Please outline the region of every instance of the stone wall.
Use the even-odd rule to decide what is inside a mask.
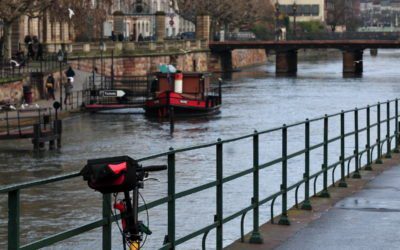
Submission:
[[[255,66],[265,64],[267,61],[267,57],[266,53],[264,49],[257,49],[249,50],[242,49],[238,50],[234,50],[232,53],[232,60],[233,68],[241,68]]]
[[[128,76],[137,75],[145,75],[152,72],[157,71],[160,64],[170,64],[177,65],[177,69],[188,72],[193,71],[208,71],[208,61],[207,52],[193,52],[193,53],[170,55],[151,56],[133,57],[122,57],[114,58],[114,75],[124,75]],[[93,66],[95,66],[99,73],[103,72],[107,75],[111,76],[111,68],[112,62],[111,58],[103,59],[103,64],[100,58],[89,58],[87,59],[74,60],[70,63],[72,67],[83,71],[90,72],[93,70]]]
[[[266,63],[268,58],[264,49],[240,49],[236,50],[233,50],[231,55],[232,65],[232,70],[236,70],[242,68],[254,66],[261,65]],[[222,60],[221,53],[210,53],[209,60],[209,71],[214,72],[219,72],[223,71],[222,66]]]
[[[197,71],[203,72],[207,71],[214,72],[221,72],[221,59],[219,55],[208,52],[190,52],[185,54],[181,53],[165,55],[158,55],[122,57],[114,57],[114,74],[130,76],[135,75],[145,75],[152,72],[157,71],[160,64],[171,64],[176,65],[178,70],[181,70],[186,72]],[[265,64],[267,60],[265,50],[259,49],[257,50],[234,50],[232,53],[232,59],[233,69],[241,68]],[[87,72],[92,72],[94,66],[96,67],[99,73],[103,72],[110,77],[111,73],[112,58],[103,58],[103,63],[100,57],[95,58],[83,58],[70,61],[70,63],[73,68]]]
[[[23,94],[23,82],[22,80],[20,81],[13,82],[2,84],[0,84],[0,103],[5,103],[18,104],[21,102]]]

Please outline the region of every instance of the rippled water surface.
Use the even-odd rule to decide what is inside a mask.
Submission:
[[[31,143],[27,140],[0,143],[0,186],[78,171],[84,166],[87,159],[110,156],[127,155],[137,158],[166,151],[171,147],[177,148],[213,142],[218,138],[227,139],[251,133],[256,129],[263,130],[323,115],[399,97],[400,92],[398,63],[400,50],[380,50],[378,57],[372,57],[366,52],[364,56],[364,75],[360,78],[342,78],[342,56],[316,57],[299,60],[297,77],[275,77],[273,63],[235,73],[230,80],[226,80],[223,86],[223,106],[220,114],[207,118],[194,118],[176,121],[174,134],[170,135],[169,124],[146,119],[140,112],[115,114],[87,114],[71,117],[64,121],[63,148],[57,151],[33,154]],[[81,178],[21,191],[21,243],[26,244],[56,232],[60,232],[101,218],[101,196],[88,188]],[[176,233],[179,238],[213,223],[215,211],[215,189],[210,189],[178,200],[176,206]],[[180,191],[215,180],[215,147],[176,155],[176,190]],[[247,176],[224,185],[224,215],[228,216],[249,205],[252,194],[252,176]],[[224,145],[224,177],[252,167],[252,141],[248,139]],[[167,206],[162,206],[149,211],[150,227],[154,233],[147,240],[145,249],[154,249],[161,246],[167,231]],[[48,249],[98,249],[101,245],[101,230],[94,230],[55,245]],[[279,157],[281,150],[280,131],[260,137],[260,161],[264,162]],[[280,164],[269,168],[261,173],[260,196],[265,197],[279,190],[280,180]],[[167,195],[166,171],[152,174],[160,180],[146,182],[142,193],[147,202]],[[0,249],[6,248],[7,230],[7,197],[3,195],[0,199]],[[240,237],[239,220],[233,220],[224,226],[224,246]],[[304,144],[303,126],[301,129],[289,129],[289,151],[300,149]],[[303,158],[289,161],[289,184],[301,179],[303,168]],[[312,127],[312,142],[322,142],[322,122]],[[201,249],[201,236],[182,245],[177,249]],[[312,170],[320,169],[322,153],[322,149],[313,155]],[[122,249],[116,225],[113,229],[113,249]],[[261,207],[261,221],[269,220],[269,206]],[[212,230],[207,239],[208,249],[214,249],[215,234]],[[337,160],[340,147],[330,149],[330,162]],[[247,231],[251,230],[251,216],[249,212],[245,225]],[[352,153],[353,143],[350,139],[346,144],[347,153]],[[166,164],[165,157],[147,163]],[[337,131],[338,121],[333,121],[329,131]],[[289,203],[293,204],[293,195],[289,194]],[[146,215],[141,213],[141,219],[146,220]],[[360,146],[366,144],[361,138]],[[278,213],[280,201],[276,203]],[[360,113],[361,118],[366,116]]]

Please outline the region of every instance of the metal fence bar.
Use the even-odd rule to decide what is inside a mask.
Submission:
[[[15,250],[19,249],[20,245],[20,190],[13,190],[8,193],[8,250]]]
[[[164,243],[164,244],[169,243],[169,249],[174,249],[175,247],[176,228],[175,217],[176,210],[175,209],[175,181],[176,176],[175,169],[175,153],[173,148],[170,148],[170,152],[168,155],[168,234]]]
[[[287,128],[285,123],[282,127],[282,182],[281,186],[282,196],[282,213],[279,222],[280,225],[290,225],[290,222],[288,218],[287,211]]]
[[[365,170],[372,170],[372,166],[371,165],[372,163],[370,138],[371,137],[371,133],[370,128],[371,128],[370,121],[370,107],[368,104],[366,111],[366,119],[367,135],[366,141],[367,139],[366,149],[367,147],[367,164],[365,168]]]
[[[253,140],[253,170],[254,168],[253,177],[253,193],[252,202],[251,200],[253,207],[253,231],[249,241],[251,243],[260,244],[264,241],[263,240],[259,231],[259,136],[257,131],[254,131]]]
[[[112,227],[111,222],[112,224],[111,209],[111,194],[104,194],[103,197],[103,206],[102,211],[103,215],[103,219],[107,221],[107,222],[102,228],[102,249],[105,250],[111,250],[112,248]]]
[[[355,163],[355,171],[352,177],[355,178],[361,178],[361,176],[359,170],[359,134],[358,115],[358,111],[357,107],[354,111],[354,129],[355,133],[354,136],[354,140],[355,146],[354,153],[355,159],[354,157]]]
[[[221,250],[223,247],[223,144],[221,140],[222,139],[218,139],[218,142],[216,146],[216,178],[217,182],[216,193],[217,200],[216,205],[216,211],[215,222],[217,222],[216,235],[216,248],[217,250]]]
[[[390,103],[391,102],[387,101],[386,109],[387,113],[386,126],[387,124],[387,133],[386,137],[387,141],[387,147],[386,158],[391,158],[391,148],[390,131],[390,120],[391,122],[390,115]]]
[[[398,114],[399,116],[398,109],[398,100],[396,97],[395,104],[395,145],[396,143],[394,151],[395,153],[399,153],[400,152],[398,146],[399,148],[399,123]]]
[[[343,110],[340,115],[340,131],[341,137],[340,135],[341,147],[341,153],[340,157],[341,165],[341,177],[339,185],[339,187],[347,187],[347,184],[345,178],[345,136],[345,114]]]
[[[305,172],[303,178],[305,181],[305,188],[304,186],[305,192],[305,199],[302,205],[301,209],[306,210],[311,210],[312,208],[309,198],[309,190],[310,170],[310,123],[308,119],[306,119],[305,128]]]
[[[329,198],[330,196],[329,192],[328,191],[328,139],[328,125],[329,119],[327,115],[325,115],[324,122],[324,134],[323,153],[323,162],[324,162],[322,167],[323,169],[323,190],[320,194],[319,197],[325,198]]]
[[[381,159],[381,146],[380,148],[381,140],[381,136],[380,138],[381,130],[381,106],[380,102],[378,102],[377,109],[377,158],[375,162],[377,164],[381,164],[383,163]]]

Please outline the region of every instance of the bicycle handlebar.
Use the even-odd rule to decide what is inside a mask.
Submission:
[[[165,170],[167,169],[167,165],[151,165],[153,166],[149,166],[143,167],[137,171],[144,172],[152,172]]]

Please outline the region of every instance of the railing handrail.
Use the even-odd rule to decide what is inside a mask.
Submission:
[[[224,140],[219,139],[215,142],[208,143],[177,149],[169,148],[171,150],[138,159],[139,162],[166,156],[168,157],[168,196],[159,199],[151,202],[146,207],[150,209],[168,203],[168,242],[161,249],[172,248],[192,238],[203,234],[203,247],[209,231],[215,229],[217,237],[216,243],[217,249],[222,249],[222,228],[223,224],[241,216],[243,224],[245,214],[253,209],[253,232],[256,238],[259,225],[258,208],[271,200],[271,220],[273,216],[273,204],[277,197],[282,196],[282,214],[279,224],[290,224],[287,212],[287,193],[295,189],[296,206],[298,202],[297,197],[299,185],[305,185],[305,196],[303,205],[309,202],[310,181],[314,180],[314,195],[316,191],[316,183],[319,176],[323,177],[323,189],[320,193],[321,197],[329,197],[328,186],[328,171],[332,171],[332,181],[334,185],[334,170],[340,166],[341,177],[339,185],[343,187],[347,186],[345,179],[345,165],[347,161],[347,172],[349,173],[350,162],[354,161],[354,177],[359,176],[359,171],[363,154],[367,155],[367,167],[371,164],[375,147],[377,159],[381,158],[384,144],[387,143],[386,157],[390,157],[392,140],[396,139],[396,149],[398,149],[399,141],[399,129],[398,98],[388,101],[327,115],[262,131],[255,131],[251,134]],[[215,188],[217,192],[216,213],[213,223],[177,239],[175,233],[175,200],[210,188]],[[175,192],[175,154],[208,147],[216,147],[216,179],[204,184],[179,192]],[[251,204],[234,213],[224,217],[222,206],[223,184],[252,173],[254,194],[251,200]],[[253,167],[242,169],[237,173],[224,177],[222,169],[223,165],[222,157],[223,153],[223,145],[229,143],[253,137]],[[105,244],[111,236],[110,224],[113,220],[108,209],[109,198],[105,194],[103,205],[103,220],[90,223],[80,227],[83,230],[74,229],[61,233],[59,237],[54,236],[23,246],[23,249],[35,246],[46,246],[79,234],[95,227],[103,226],[103,249],[111,249],[110,245]],[[0,187],[0,194],[9,193],[9,208],[18,210],[9,214],[9,221],[19,220],[19,190],[69,179],[81,176],[79,172],[57,176],[35,181]],[[258,196],[258,171],[270,167],[282,163],[282,181],[281,190],[261,200]],[[263,163],[259,163],[258,137],[263,134],[282,131],[282,155]],[[288,160],[301,156],[305,155],[305,173],[296,183],[288,185],[287,170]],[[288,128],[305,125],[305,147],[294,152],[288,152]],[[320,148],[324,150],[322,169],[310,175],[310,161],[309,156],[312,151]],[[310,123],[323,120],[323,142],[310,144]],[[340,160],[335,162],[328,161],[328,144],[340,141]],[[340,117],[340,135],[329,136],[328,121],[333,117]],[[19,235],[14,234],[19,231],[19,224],[9,224],[9,244],[19,247]],[[349,155],[345,153],[345,138],[354,136],[355,144],[353,154]],[[345,130],[345,114],[354,113],[354,126],[352,130]],[[358,114],[360,110],[365,110],[367,121],[365,127],[358,127],[359,118]],[[359,136],[360,132],[366,132],[367,144],[364,150],[359,149]],[[376,122],[370,123],[371,107],[377,107],[377,115]],[[371,130],[374,126],[377,130],[377,138],[375,143],[370,143]],[[386,124],[386,138],[381,138],[381,124]],[[386,105],[386,118],[381,119],[381,105]],[[395,121],[394,134],[390,133],[390,122]],[[393,102],[395,103],[395,112],[391,116],[390,109]],[[139,210],[144,211],[144,205]],[[10,243],[10,239],[17,243]]]

